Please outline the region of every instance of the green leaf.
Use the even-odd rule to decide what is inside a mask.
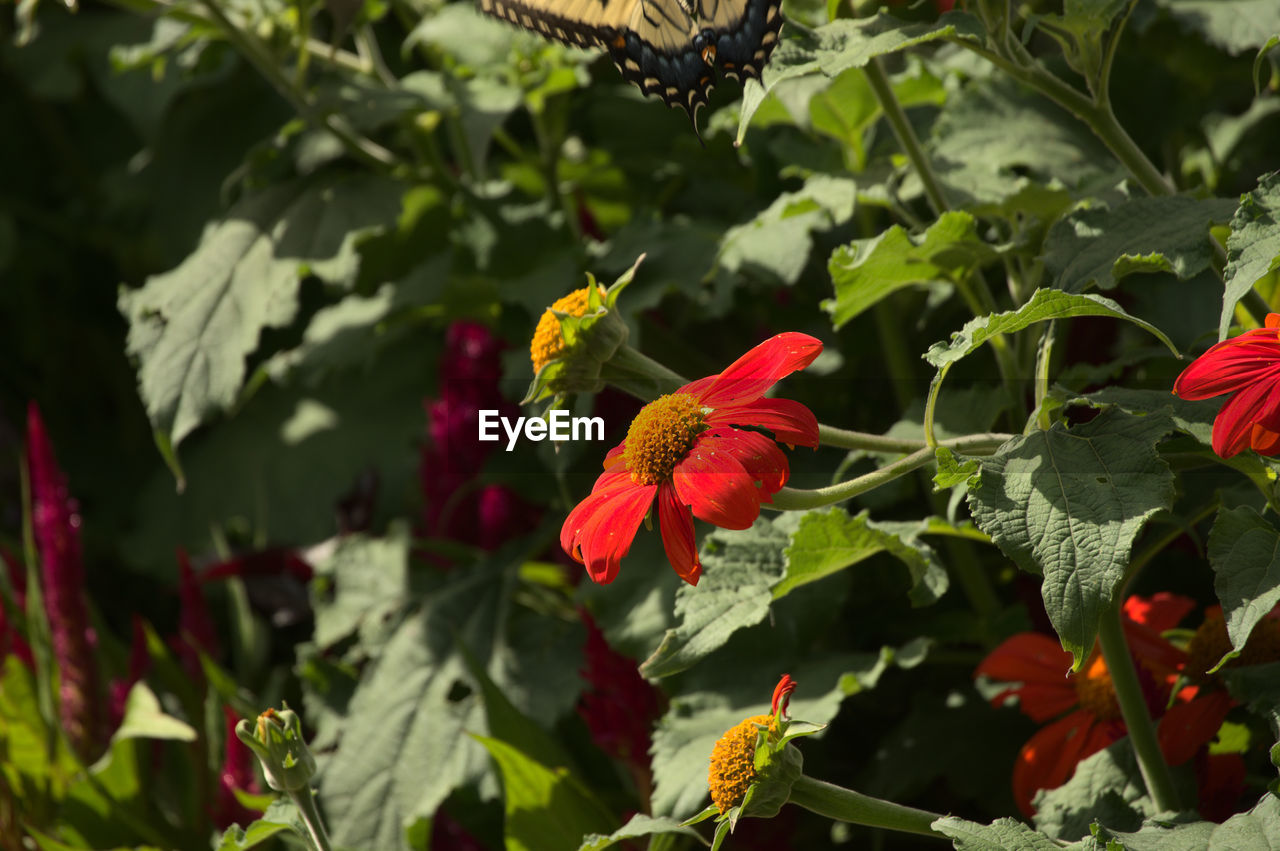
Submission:
[[[664,834],[674,834],[692,837],[703,845],[709,845],[698,832],[676,820],[662,817],[656,818],[640,813],[633,816],[625,825],[608,835],[593,834],[585,837],[577,851],[602,851],[628,839]]]
[[[357,245],[365,236],[394,222],[399,211],[399,185],[385,178],[365,177],[327,180],[301,180],[271,188],[234,206],[222,221],[207,228],[197,249],[178,268],[150,278],[141,289],[121,292],[118,305],[129,324],[128,353],[138,360],[138,387],[153,427],[167,435],[174,446],[215,413],[227,411],[236,403],[244,381],[247,356],[257,348],[261,332],[292,323],[298,308],[298,291],[303,276],[313,274],[327,282],[348,286],[354,283],[358,267]]]
[[[1235,55],[1261,47],[1271,35],[1280,32],[1280,7],[1268,0],[1157,0],[1157,4],[1162,7],[1185,28],[1199,33],[1211,44]]]
[[[286,797],[282,796],[272,803],[262,816],[245,827],[233,825],[223,833],[215,851],[246,851],[259,845],[268,839],[282,832],[289,831],[300,837],[309,837],[308,831],[295,805]]]
[[[1260,95],[1264,84],[1263,82],[1262,73],[1264,67],[1264,61],[1270,52],[1280,45],[1280,33],[1270,37],[1260,48],[1255,58],[1253,66],[1253,76],[1255,88],[1255,95]]]
[[[946,816],[932,823],[932,827],[953,840],[955,848],[959,851],[1061,851],[1061,847],[1048,837],[1013,819],[1000,818],[988,826],[951,816]]]
[[[1262,277],[1280,268],[1280,171],[1261,176],[1257,189],[1242,196],[1239,206],[1231,220],[1231,233],[1227,241],[1228,258],[1224,278],[1226,287],[1219,329],[1219,339],[1226,339],[1236,305]]]
[[[197,740],[197,731],[188,724],[163,712],[157,698],[144,681],[138,681],[130,690],[127,697],[123,721],[112,737],[113,742],[133,738],[142,738],[158,740],[193,741]]]
[[[900,534],[870,520],[867,511],[851,517],[843,508],[835,507],[825,512],[811,512],[801,516],[800,523],[784,553],[787,571],[771,591],[774,599],[782,598],[796,588],[845,569],[881,552],[886,552],[899,560],[908,568],[911,578],[911,597],[914,605],[933,603],[947,589],[948,577],[933,549],[910,534]]]
[[[1123,276],[1137,272],[1167,271],[1184,280],[1210,268],[1214,255],[1214,243],[1210,235],[1211,224],[1228,221],[1235,205],[1228,199],[1199,199],[1185,196],[1130,199],[1111,210],[1105,207],[1079,208],[1060,220],[1050,229],[1045,246],[1045,271],[1054,288],[1078,294],[1095,285],[1104,290],[1112,289]]]
[[[836,298],[822,302],[822,308],[832,314],[834,327],[838,328],[892,293],[907,286],[944,281],[953,282],[997,259],[997,253],[978,236],[974,218],[965,212],[946,212],[918,238],[913,238],[900,226],[894,226],[873,238],[855,241],[836,250],[829,261],[829,271],[835,288]]]
[[[1214,589],[1222,605],[1228,634],[1234,652],[1223,660],[1242,651],[1254,628],[1280,601],[1280,536],[1272,524],[1247,505],[1233,509],[1224,509],[1219,512],[1209,536],[1208,547],[1209,560],[1214,572]]]
[[[506,851],[562,851],[579,846],[588,834],[597,834],[613,822],[612,814],[566,769],[551,769],[532,759],[515,747],[498,739],[475,736],[476,741],[483,745],[498,766],[503,780],[505,807],[504,837]]]
[[[911,23],[897,18],[882,11],[875,16],[858,19],[840,19],[805,33],[801,37],[782,40],[763,71],[762,89],[758,93],[745,86],[737,140],[740,144],[762,98],[780,81],[816,73],[834,78],[850,68],[864,67],[872,58],[940,39],[953,38],[969,38],[977,40],[982,37],[982,26],[976,17],[962,12],[948,13],[936,21]]]
[[[1096,820],[1120,830],[1138,830],[1144,817],[1156,815],[1156,806],[1148,794],[1129,740],[1125,738],[1078,763],[1072,777],[1064,784],[1054,789],[1040,792],[1035,799],[1036,811],[1035,822],[1038,829],[1058,840],[1071,841],[1090,835],[1090,825]]]
[[[848,178],[815,174],[807,180],[803,188],[795,192],[784,192],[750,222],[730,228],[723,236],[717,264],[720,269],[733,273],[761,278],[770,283],[795,284],[808,262],[815,232],[829,230],[848,221],[854,212],[856,184]]]
[[[404,525],[395,525],[385,537],[375,538],[358,534],[341,537],[329,557],[317,565],[314,593],[324,603],[316,606],[313,639],[321,648],[334,646],[349,637],[358,636],[362,648],[367,652],[385,642],[388,630],[395,625],[393,615],[404,608],[408,582],[409,533]]]
[[[991,205],[1017,206],[1003,215],[1011,219],[1033,215],[1047,227],[1070,200],[1066,188],[1078,194],[1105,191],[1119,179],[1113,157],[1085,126],[1060,107],[1002,74],[974,78],[949,95],[930,131],[927,153],[950,197],[978,211]]]
[[[176,445],[215,412],[228,411],[237,400],[244,378],[244,360],[257,346],[262,331],[287,325],[298,312],[298,286],[307,273],[333,284],[355,284],[358,260],[355,246],[367,235],[395,220],[399,210],[399,188],[388,179],[367,177],[336,180],[302,180],[274,187],[235,205],[224,220],[207,228],[196,251],[171,272],[152,276],[142,288],[120,292],[119,308],[129,323],[128,353],[138,359],[138,387],[152,424]]]
[[[386,612],[388,637],[370,646],[356,645],[347,652],[354,662],[371,655],[348,702],[337,745],[322,767],[318,785],[335,844],[391,850],[408,849],[404,826],[432,814],[456,788],[488,778],[493,767],[483,747],[466,733],[488,734],[485,708],[461,647],[471,654],[521,713],[548,726],[577,700],[580,637],[575,624],[542,617],[539,630],[525,629],[510,600],[524,554],[514,549],[492,554],[488,560],[437,577],[421,601],[408,597],[405,612]],[[370,613],[385,606],[381,596],[371,602]],[[359,582],[360,571],[344,571],[349,581]]]
[[[1112,842],[1117,842],[1124,851],[1203,851],[1211,846],[1210,839],[1218,826],[1211,822],[1190,820],[1182,823],[1160,820],[1147,820],[1139,830],[1132,832],[1115,831],[1099,825],[1096,836],[1100,843],[1105,841],[1110,848]]]
[[[978,458],[968,458],[961,462],[954,452],[948,448],[939,446],[935,452],[937,467],[933,480],[935,490],[945,490],[961,484],[969,484],[980,485],[979,473],[981,464]]]
[[[750,529],[739,532],[717,529],[706,538],[702,553],[704,569],[698,586],[682,586],[676,594],[675,611],[682,621],[676,628],[667,630],[658,648],[640,665],[640,672],[647,678],[659,678],[680,672],[723,645],[736,630],[757,624],[765,618],[773,598],[770,589],[784,574],[783,550],[789,539],[788,533],[773,520],[761,516]]]
[[[1208,851],[1233,851],[1237,849],[1268,849],[1272,851],[1280,848],[1280,799],[1274,794],[1267,792],[1250,812],[1237,814],[1214,829],[1209,840]]]
[[[1126,320],[1154,335],[1177,356],[1178,350],[1167,336],[1156,327],[1127,313],[1115,301],[1091,294],[1071,294],[1051,289],[1040,289],[1018,310],[976,318],[970,321],[946,343],[934,343],[924,357],[932,365],[938,368],[947,367],[966,356],[992,337],[1017,331],[1039,322],[1076,316],[1103,316]]]
[[[966,495],[976,522],[1010,558],[1026,571],[1043,574],[1042,593],[1050,620],[1078,666],[1091,649],[1101,611],[1114,602],[1113,596],[1128,563],[1133,542],[1145,523],[1157,511],[1171,507],[1174,495],[1173,475],[1153,446],[1171,427],[1167,418],[1154,415],[1135,417],[1106,409],[1091,422],[1068,429],[1057,423],[1050,429],[1015,438],[982,463],[981,486]]]

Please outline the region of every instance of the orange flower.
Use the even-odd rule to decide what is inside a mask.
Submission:
[[[820,340],[795,332],[780,334],[755,347],[720,373],[691,383],[646,405],[632,422],[625,441],[609,452],[591,494],[570,512],[561,530],[561,546],[600,583],[612,582],[639,526],[656,498],[664,548],[674,569],[687,583],[697,584],[701,568],[694,541],[693,516],[727,529],[747,529],[758,517],[761,502],[769,502],[790,476],[788,462],[773,439],[741,427],[768,429],[781,443],[817,447],[818,425],[812,412],[793,400],[761,398],[776,381],[809,365],[823,349]]]
[[[1265,328],[1252,330],[1213,346],[1184,370],[1175,382],[1173,393],[1188,400],[1200,400],[1224,394],[1232,394],[1214,418],[1211,448],[1221,457],[1230,457],[1249,447],[1264,456],[1280,452],[1280,314],[1271,313],[1266,317]]]
[[[1041,633],[1021,633],[1006,640],[981,663],[974,674],[1017,684],[996,695],[991,703],[998,706],[1016,695],[1022,712],[1038,722],[1053,721],[1033,735],[1019,752],[1013,775],[1013,793],[1020,810],[1029,818],[1035,811],[1032,802],[1037,790],[1057,788],[1070,778],[1079,762],[1127,735],[1107,666],[1097,647],[1077,673],[1069,673],[1073,654],[1063,650],[1057,640]],[[1147,693],[1148,707],[1160,713],[1186,659],[1186,653],[1166,641],[1160,634],[1172,628],[1194,607],[1192,600],[1164,592],[1149,598],[1131,597],[1125,602],[1123,628]],[[1161,737],[1166,759],[1175,764],[1190,757],[1215,735],[1223,717],[1214,712],[1177,717],[1178,736]],[[1176,744],[1177,754],[1168,752]],[[1162,733],[1168,719],[1161,723]]]

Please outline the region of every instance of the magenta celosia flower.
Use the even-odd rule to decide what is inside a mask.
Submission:
[[[59,710],[64,731],[77,754],[86,759],[96,755],[103,741],[104,725],[103,702],[93,652],[96,640],[88,615],[80,534],[81,520],[75,500],[70,496],[64,474],[58,466],[38,409],[33,401],[28,408],[27,458],[31,487],[33,532],[41,563],[42,587],[55,658],[59,671]]]
[[[176,652],[185,670],[197,682],[203,682],[203,668],[198,657],[202,653],[211,656],[217,656],[219,646],[215,628],[197,576],[191,566],[189,558],[184,550],[178,548],[177,555],[180,570],[179,579],[179,633],[174,643]]]
[[[613,649],[590,614],[582,609],[581,614],[587,633],[587,639],[584,645],[584,664],[580,672],[587,685],[581,696],[578,711],[587,726],[596,745],[612,757],[626,761],[634,768],[647,772],[652,725],[662,713],[662,694],[639,674],[636,662]]]
[[[247,825],[256,819],[260,814],[243,806],[234,794],[236,789],[259,795],[261,790],[254,767],[255,762],[252,752],[234,733],[239,717],[225,704],[223,710],[225,729],[224,759],[220,773],[216,800],[211,808],[210,817],[215,826],[224,830],[232,824]]]
[[[109,686],[108,708],[109,726],[111,730],[117,729],[123,720],[128,694],[135,684],[145,677],[151,666],[151,658],[148,651],[143,618],[135,613],[132,617],[132,630],[128,672],[126,676],[112,681]]]
[[[429,536],[453,540],[490,550],[534,527],[538,514],[503,485],[478,485],[476,480],[497,444],[477,441],[480,409],[496,410],[504,417],[515,417],[518,409],[500,393],[502,342],[492,335],[484,325],[460,320],[448,328],[440,371],[440,398],[425,402],[428,419],[428,440],[421,453],[420,475],[424,501],[424,532]]]

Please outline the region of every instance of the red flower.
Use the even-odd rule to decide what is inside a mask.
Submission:
[[[223,705],[224,725],[224,754],[222,767],[219,773],[216,799],[211,808],[211,819],[217,827],[224,830],[232,824],[249,825],[261,814],[245,807],[235,795],[236,788],[255,795],[262,793],[254,767],[255,762],[252,752],[234,733],[239,718],[230,707]]]
[[[1200,400],[1224,394],[1232,394],[1215,417],[1212,435],[1212,449],[1222,457],[1230,457],[1249,447],[1261,454],[1270,455],[1280,451],[1280,329],[1280,314],[1271,313],[1266,317],[1265,328],[1248,331],[1241,335],[1214,345],[1185,369],[1175,382],[1173,393],[1188,400]]]
[[[1127,733],[1105,661],[1096,648],[1077,673],[1069,673],[1073,655],[1063,650],[1056,639],[1039,633],[1020,633],[1003,642],[980,664],[975,673],[995,680],[1018,683],[997,695],[992,702],[996,706],[1017,695],[1021,710],[1037,722],[1053,721],[1041,729],[1021,748],[1013,773],[1013,793],[1020,810],[1029,817],[1035,812],[1032,801],[1038,789],[1054,789],[1068,780],[1079,762],[1123,737]],[[1191,600],[1164,592],[1149,598],[1131,597],[1125,602],[1123,626],[1153,713],[1161,713],[1180,669],[1185,667],[1186,654],[1160,636],[1173,627],[1194,607]],[[1186,760],[1215,735],[1223,718],[1210,713],[1186,715],[1173,719],[1180,735],[1162,737],[1162,746],[1176,745],[1177,754],[1166,746],[1165,757],[1173,764]],[[1170,718],[1161,723],[1162,732]]]
[[[697,584],[701,568],[694,541],[693,516],[727,529],[746,529],[757,519],[762,501],[767,503],[789,478],[787,459],[772,439],[737,426],[769,429],[781,443],[816,447],[819,439],[816,418],[805,406],[790,400],[761,398],[779,379],[809,365],[823,349],[820,340],[795,332],[775,336],[749,351],[718,375],[699,379],[645,406],[632,422],[625,441],[609,452],[591,494],[571,511],[561,530],[561,546],[586,568],[595,582],[612,582],[641,522],[656,498],[664,548],[673,568],[687,583]]]

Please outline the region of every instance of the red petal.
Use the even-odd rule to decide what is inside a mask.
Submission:
[[[1044,722],[1057,717],[1076,706],[1078,702],[1078,695],[1069,680],[1063,684],[1025,684],[1009,691],[1019,697],[1019,707],[1023,713],[1038,722]]]
[[[1159,634],[1174,629],[1195,606],[1195,601],[1188,597],[1170,592],[1159,592],[1149,597],[1134,595],[1129,597],[1124,601],[1123,614],[1134,622],[1149,627]]]
[[[659,486],[657,497],[661,535],[665,551],[672,566],[680,577],[689,584],[696,585],[700,576],[701,565],[697,552],[691,510],[678,501],[675,489],[669,482]]]
[[[761,434],[731,428],[721,427],[708,430],[700,436],[700,443],[713,451],[726,452],[738,460],[751,478],[761,483],[765,501],[784,486],[789,476],[789,466],[786,457],[773,440]]]
[[[991,652],[975,670],[975,675],[983,675],[998,681],[1042,684],[1050,686],[1058,685],[1074,694],[1074,688],[1066,676],[1072,666],[1073,656],[1068,652],[1063,650],[1057,641],[1040,633],[1020,633],[1009,638]]]
[[[1250,447],[1260,455],[1274,455],[1280,452],[1280,433],[1268,429],[1259,424],[1254,424],[1250,436]]]
[[[1275,330],[1256,329],[1229,340],[1218,343],[1190,364],[1175,381],[1173,392],[1181,398],[1197,400],[1236,391],[1266,378],[1280,366],[1280,341]]]
[[[1099,725],[1092,714],[1081,709],[1041,729],[1024,745],[1018,756],[1013,773],[1013,788],[1015,800],[1023,814],[1029,817],[1036,812],[1031,802],[1038,790],[1057,788],[1069,779],[1080,761],[1119,738],[1107,725]]]
[[[602,584],[610,583],[617,574],[621,560],[627,553],[639,526],[652,503],[656,485],[642,486],[631,484],[629,480],[593,493],[573,510],[566,519],[561,534],[561,545],[568,554],[585,566],[593,580]],[[614,479],[620,479],[621,475],[613,474]]]
[[[694,392],[705,406],[716,408],[749,403],[758,399],[774,384],[783,377],[808,366],[822,352],[822,343],[809,335],[788,331],[766,340],[746,353],[709,382],[704,379],[682,388],[680,392]]]
[[[1215,691],[1186,703],[1176,704],[1169,709],[1159,721],[1158,737],[1161,750],[1169,765],[1180,765],[1190,759],[1205,745],[1214,739],[1233,704],[1229,695],[1223,691]]]
[[[709,425],[737,425],[762,427],[770,430],[778,442],[815,448],[818,444],[818,424],[815,416],[807,407],[793,400],[768,398],[757,400],[748,405],[717,409],[706,418]]]
[[[1243,758],[1238,754],[1207,755],[1202,767],[1197,763],[1198,810],[1202,817],[1210,821],[1223,822],[1235,814],[1239,800],[1245,788],[1246,768]],[[1269,314],[1269,319],[1277,314]]]
[[[680,503],[691,506],[694,516],[723,528],[742,529],[749,528],[758,516],[762,493],[738,460],[730,453],[716,451],[714,445],[707,446],[701,439],[674,469],[672,480]]]
[[[1253,426],[1257,422],[1269,427],[1280,426],[1280,392],[1280,376],[1273,376],[1271,379],[1246,386],[1230,397],[1217,414],[1213,425],[1212,444],[1214,452],[1224,458],[1233,456],[1248,446]]]

